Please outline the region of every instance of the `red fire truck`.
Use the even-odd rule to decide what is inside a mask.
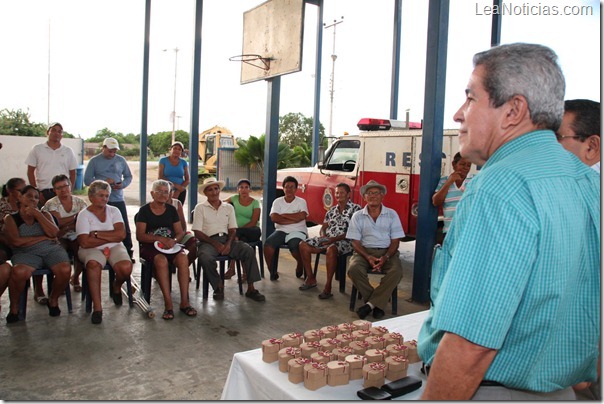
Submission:
[[[342,182],[347,183],[352,189],[352,200],[362,206],[366,205],[358,190],[371,179],[385,185],[388,191],[383,201],[384,205],[396,210],[399,215],[406,235],[413,237],[416,233],[420,177],[422,128],[420,123],[379,119],[363,118],[357,124],[360,131],[357,135],[345,135],[335,140],[325,153],[325,158],[314,167],[283,169],[277,172],[277,196],[283,196],[282,181],[288,175],[295,177],[299,183],[297,196],[306,199],[309,210],[308,223],[319,224],[323,222],[326,211],[335,204],[335,186]],[[459,149],[457,129],[444,130],[441,176],[448,175],[451,170],[451,160]]]

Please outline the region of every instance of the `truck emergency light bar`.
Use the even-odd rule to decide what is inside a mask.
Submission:
[[[373,131],[382,130],[399,129],[422,129],[422,124],[418,122],[409,122],[409,127],[407,128],[407,122],[403,121],[382,119],[368,118],[362,118],[357,124],[358,130]]]

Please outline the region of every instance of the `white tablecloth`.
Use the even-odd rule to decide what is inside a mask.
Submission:
[[[362,379],[353,380],[347,385],[334,387],[326,386],[314,391],[307,390],[303,383],[295,384],[289,382],[287,374],[279,371],[278,362],[270,363],[263,362],[261,348],[253,350],[234,354],[234,356],[221,397],[222,400],[352,400],[359,399],[355,392],[362,389]],[[420,329],[429,311],[423,311],[372,323],[376,325],[387,327],[390,332],[400,332],[405,340],[417,339]],[[413,375],[423,380],[422,388],[399,398],[409,400],[419,399],[427,378],[420,372],[421,362],[409,366],[408,375]]]

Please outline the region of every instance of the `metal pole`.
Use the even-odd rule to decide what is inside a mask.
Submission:
[[[318,8],[317,13],[317,25],[316,27],[317,31],[315,76],[314,99],[313,127],[312,148],[312,161],[311,163],[313,166],[318,163],[320,139],[320,100],[321,78],[322,54],[323,28],[323,0],[319,0],[317,3]]]
[[[432,253],[436,238],[438,212],[432,203],[432,196],[440,177],[442,158],[443,130],[444,122],[444,104],[446,76],[449,10],[449,0],[430,0],[429,6],[425,90],[424,111],[419,197],[419,205],[412,292],[412,300],[424,303],[430,300],[430,286]]]
[[[493,13],[492,17],[491,38],[491,47],[497,46],[500,44],[501,30],[501,17],[502,17],[500,13]],[[502,5],[502,0],[493,0],[493,7],[500,10]]]
[[[330,112],[329,133],[329,137],[332,138],[333,136],[332,132],[333,114],[334,85],[335,79],[335,63],[337,56],[335,53],[336,31],[336,26],[343,22],[343,15],[340,21],[335,20],[331,25],[325,26],[325,30],[326,29],[333,27],[333,48],[331,57],[332,59],[332,68],[330,88]]]
[[[276,197],[276,187],[278,147],[279,121],[280,87],[280,75],[266,80],[267,86],[267,109],[264,160],[263,193],[263,204],[261,212],[262,234],[262,239],[264,243],[267,237],[274,232],[274,224],[270,218],[270,211],[273,203]]]
[[[391,86],[390,119],[396,120],[398,115],[399,78],[400,64],[401,31],[402,17],[401,18],[402,0],[394,0],[395,5],[394,16],[393,39],[393,54],[392,67]]]
[[[191,121],[189,139],[189,147],[190,151],[189,156],[190,176],[191,180],[187,197],[189,205],[189,222],[192,222],[193,216],[191,212],[197,204],[198,198],[198,165],[199,135],[200,96],[201,70],[202,23],[203,11],[203,0],[196,0],[195,19],[195,26],[193,68],[191,114]]]
[[[177,79],[177,57],[179,49],[180,48],[176,47],[174,48],[175,56],[174,81],[173,92],[173,110],[171,114],[172,126],[172,139],[171,143],[172,145],[175,141],[176,119],[176,101]],[[162,51],[167,51],[167,48]]]
[[[149,58],[150,36],[151,6],[151,0],[146,0],[145,5],[144,45],[143,60],[142,106],[141,121],[140,161],[140,170],[139,193],[140,202],[141,206],[146,203],[147,155],[147,146],[148,142],[147,135],[148,103],[149,73]]]

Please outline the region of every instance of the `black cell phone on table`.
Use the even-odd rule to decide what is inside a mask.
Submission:
[[[393,397],[391,394],[379,388],[373,386],[357,391],[357,396],[363,400],[389,400]]]
[[[387,392],[394,398],[399,397],[406,394],[416,390],[420,388],[422,384],[422,380],[416,377],[412,376],[408,376],[403,378],[386,384],[381,387],[381,389]]]

